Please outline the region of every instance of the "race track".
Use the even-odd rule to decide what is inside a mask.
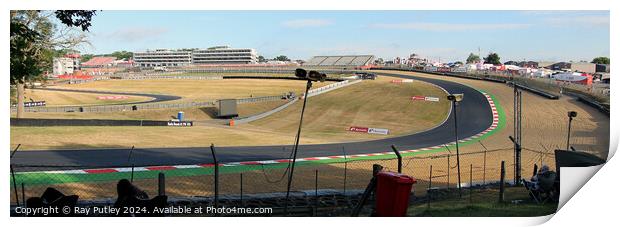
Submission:
[[[344,149],[347,155],[365,154],[390,151],[390,145],[395,145],[401,150],[410,150],[435,146],[454,142],[454,117],[452,112],[444,123],[433,129],[415,134],[377,140],[357,142],[307,145],[301,145],[298,154],[298,158],[313,157],[322,157],[336,155],[342,155]],[[129,149],[86,149],[82,150],[18,151],[11,160],[11,164],[15,165],[17,172],[42,170],[41,168],[24,166],[56,166],[44,170],[76,169],[132,166],[128,160]],[[405,75],[400,74],[396,73],[381,73],[381,75],[420,80],[438,85],[450,93],[464,93],[464,99],[457,107],[459,122],[459,138],[461,139],[473,136],[488,129],[493,124],[493,116],[490,105],[485,96],[475,89],[458,83],[436,79]],[[132,155],[135,166],[180,165],[188,165],[213,162],[209,147],[193,147],[189,148],[136,148]],[[216,147],[218,158],[220,163],[267,160],[290,159],[292,145]]]
[[[92,90],[66,89],[54,88],[33,88],[33,90],[42,90],[51,91],[70,92],[83,93],[100,94],[117,95],[140,96],[148,97],[152,98],[152,100],[136,102],[125,103],[117,104],[109,104],[105,105],[106,106],[123,105],[134,104],[138,104],[151,103],[169,101],[178,100],[183,97],[178,96],[158,94],[137,93],[121,92],[98,91]],[[104,105],[90,105],[93,106],[104,106]]]

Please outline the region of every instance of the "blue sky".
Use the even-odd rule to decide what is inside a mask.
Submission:
[[[551,61],[590,60],[597,56],[609,56],[609,11],[100,11],[93,20],[89,37],[92,45],[79,48],[85,53],[108,53],[118,50],[137,51],[160,48],[205,48],[218,45],[229,45],[233,47],[254,48],[259,54],[269,58],[282,54],[294,59],[307,59],[315,55],[340,54],[372,54],[385,59],[416,53],[429,58],[444,61],[464,60],[470,52],[477,53],[479,47],[483,56],[491,51],[499,53],[502,61],[513,60],[547,60]]]

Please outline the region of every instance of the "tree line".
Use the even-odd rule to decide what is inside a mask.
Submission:
[[[496,53],[491,52],[487,55],[488,56],[483,58],[483,61],[481,61],[480,56],[477,55],[473,53],[470,53],[466,60],[466,63],[471,64],[481,62],[485,64],[501,65],[500,56]],[[589,63],[600,64],[610,64],[610,60],[609,57],[596,57]]]

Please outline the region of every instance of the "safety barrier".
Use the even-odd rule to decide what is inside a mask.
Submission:
[[[22,118],[21,119],[11,118],[10,123],[11,126],[32,127],[38,127],[61,126],[170,126],[169,121],[140,120],[112,120],[90,119],[44,119]],[[194,123],[190,122],[183,122],[191,126]]]
[[[557,99],[560,97],[545,91],[538,89],[534,88],[526,84],[524,84],[522,80],[517,81],[512,78],[500,78],[494,77],[490,75],[481,75],[461,73],[439,72],[434,72],[421,70],[410,68],[372,68],[379,70],[385,70],[406,71],[423,73],[444,76],[456,77],[460,78],[477,80],[481,80],[498,83],[502,83],[506,84],[510,83],[510,85],[515,84],[521,89],[522,89],[549,99]]]
[[[241,118],[235,118],[235,124],[242,124],[247,123],[261,119],[276,113],[288,107],[293,104],[299,100],[299,98],[296,98],[291,101],[284,104],[272,110],[255,115],[247,117]],[[361,80],[349,81],[350,80],[345,80],[340,82],[321,87],[315,89],[309,90],[307,98],[324,93],[356,83],[361,82]]]

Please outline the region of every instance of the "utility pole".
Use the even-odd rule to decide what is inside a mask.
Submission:
[[[451,94],[447,96],[447,99],[451,101],[452,103],[452,109],[454,116],[455,140],[456,149],[457,157],[457,173],[458,183],[459,197],[462,197],[461,181],[460,166],[460,162],[459,141],[458,131],[457,110],[457,104],[463,100],[463,94]]]
[[[509,137],[512,141],[514,145],[514,181],[515,185],[519,185],[521,177],[521,161],[522,139],[521,141],[522,135],[521,127],[522,117],[522,91],[519,90],[517,84],[513,83],[514,91],[514,131],[513,133],[514,137]]]
[[[567,143],[566,150],[569,150],[570,146],[571,127],[571,126],[573,118],[577,116],[577,112],[573,111],[569,111],[568,113],[569,121],[568,128]]]
[[[307,81],[305,93],[303,96],[304,99],[302,107],[300,119],[299,126],[297,131],[295,144],[293,150],[293,157],[291,161],[291,166],[288,178],[287,186],[287,190],[285,200],[285,205],[284,209],[285,215],[288,215],[288,206],[291,187],[292,181],[293,181],[294,169],[296,161],[299,143],[300,137],[306,105],[309,94],[309,90],[312,86],[312,81],[317,81],[324,82],[326,78],[326,74],[323,74],[316,71],[311,71],[307,72],[305,69],[298,68],[295,72],[295,76],[301,78],[306,79]]]

